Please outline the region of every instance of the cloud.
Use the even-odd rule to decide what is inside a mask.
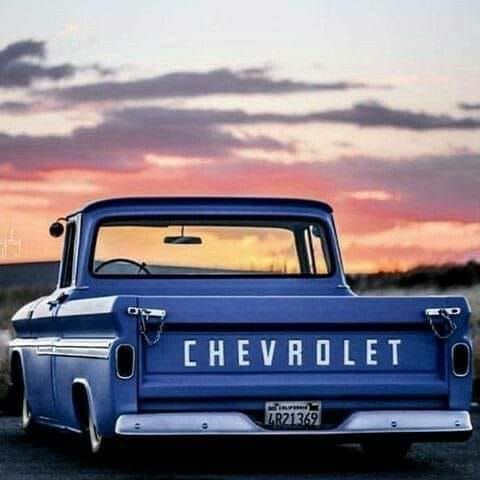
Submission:
[[[27,208],[39,208],[39,209],[47,207],[51,205],[51,202],[47,198],[43,198],[35,195],[2,194],[2,208],[8,207],[17,208],[20,204],[22,207],[22,209]]]
[[[384,190],[360,190],[356,191],[347,193],[347,197],[352,198],[358,200],[370,200],[385,201],[394,199],[394,196],[388,192]]]
[[[11,88],[28,87],[38,80],[45,80],[56,81],[70,78],[80,71],[88,70],[93,71],[102,76],[112,73],[112,70],[104,67],[98,64],[80,67],[67,63],[51,66],[46,66],[43,63],[46,58],[46,43],[43,41],[37,41],[29,39],[20,41],[7,45],[4,49],[0,50],[0,88]]]
[[[372,233],[357,234],[345,233],[341,238],[343,250],[348,262],[353,265],[358,264],[354,270],[375,271],[379,269],[388,270],[402,270],[421,264],[450,263],[463,263],[473,258],[477,258],[480,251],[480,222],[428,221],[421,222],[400,222],[391,227]]]
[[[226,95],[230,94],[243,95],[260,94],[277,95],[300,92],[339,91],[354,89],[385,88],[389,86],[350,81],[328,82],[308,82],[285,79],[278,80],[271,77],[269,67],[255,67],[237,71],[226,68],[202,72],[174,72],[150,78],[127,81],[101,81],[88,84],[37,91],[35,95],[48,97],[63,106],[85,102],[117,102],[158,98],[177,98],[200,97],[218,94]],[[250,114],[240,110],[170,110],[157,107],[156,114],[162,117],[176,115],[181,119],[196,116],[211,124],[244,124],[267,123],[292,124],[315,123],[335,123],[355,125],[361,127],[386,127],[419,131],[473,129],[480,129],[480,119],[468,117],[456,118],[446,114],[441,115],[425,112],[391,108],[374,101],[358,103],[349,108],[324,110],[301,114],[258,113]],[[0,87],[29,86],[35,79],[46,78],[57,80],[72,76],[79,71],[90,70],[102,76],[110,75],[115,71],[97,64],[79,67],[68,64],[48,67],[25,60],[29,58],[44,59],[46,55],[44,42],[26,40],[9,45],[0,52]],[[3,110],[12,113],[28,112],[16,101],[17,105],[3,105]],[[477,104],[460,104],[462,108],[472,110],[476,108]],[[52,103],[46,102],[45,108],[52,108]]]
[[[45,66],[38,63],[34,63],[30,59],[44,60],[46,56],[45,42],[30,40],[24,40],[9,45],[0,51],[0,87],[9,88],[30,86],[34,81],[39,79],[58,80],[70,77],[75,74],[75,67],[69,63],[53,66]]]
[[[187,124],[191,125],[197,122],[213,125],[250,125],[264,123],[272,123],[288,125],[315,123],[335,123],[350,124],[362,127],[378,128],[387,127],[419,131],[436,130],[476,129],[480,128],[480,119],[466,118],[454,118],[448,115],[437,115],[406,110],[393,109],[383,105],[369,102],[370,103],[358,103],[347,109],[336,109],[299,114],[261,113],[248,113],[242,110],[188,109],[171,109],[160,107],[146,107],[130,108],[117,111],[117,117],[127,116],[148,119],[153,122],[163,122],[167,119],[178,124]]]
[[[480,249],[480,222],[474,223],[469,223],[445,221],[426,221],[422,222],[408,222],[404,224],[399,224],[389,229],[361,236],[346,236],[344,239],[344,244],[347,248],[352,245],[375,247],[393,248],[397,247],[404,248],[413,248],[420,244],[424,245],[433,238],[436,238],[435,243],[429,243],[428,248],[435,252],[462,252],[468,250],[476,250]],[[457,239],[456,243],[452,243],[452,232],[462,232],[461,238]]]
[[[320,120],[351,124],[363,127],[390,127],[402,129],[407,129],[420,131],[425,130],[450,129],[473,129],[480,128],[480,119],[464,118],[457,119],[447,115],[438,115],[421,112],[416,112],[408,110],[392,109],[378,103],[357,103],[353,108],[342,110],[332,110],[317,114],[312,114],[312,120]]]
[[[340,238],[342,245],[344,263],[349,273],[358,272],[363,273],[381,271],[400,271],[422,265],[465,263],[471,260],[480,258],[478,249],[469,249],[461,250],[457,249],[433,250],[429,247],[438,238],[438,234],[447,235],[446,239],[449,243],[454,244],[472,229],[468,224],[463,228],[456,224],[451,224],[449,231],[438,232],[434,229],[427,235],[419,237],[415,246],[403,247],[399,245],[389,246],[369,246],[359,245],[355,243],[345,246],[345,241],[349,235],[340,233]],[[404,231],[397,231],[401,235]]]
[[[2,197],[7,194],[30,194],[34,197],[39,194],[52,194],[71,195],[97,193],[101,193],[101,186],[94,183],[93,179],[89,178],[88,172],[76,171],[78,172],[71,172],[67,175],[60,175],[56,172],[50,172],[39,175],[35,179],[27,180],[22,179],[8,180],[4,180],[0,179],[0,193]]]
[[[410,158],[400,158],[395,161],[369,157],[344,159],[340,161],[326,163],[322,169],[323,173],[332,179],[340,192],[377,191],[387,192],[391,197],[391,201],[375,199],[369,201],[349,198],[347,194],[337,200],[344,205],[346,211],[351,209],[354,216],[359,209],[372,211],[372,220],[378,223],[382,217],[386,220],[400,218],[415,221],[431,220],[480,221],[480,205],[477,199],[480,188],[480,153],[476,153],[422,156]]]
[[[8,101],[0,103],[0,113],[4,112],[11,114],[22,114],[31,113],[33,109],[35,104],[29,102],[17,101]]]
[[[22,194],[49,202],[48,218],[55,218],[77,208],[84,203],[99,197],[125,195],[126,184],[130,195],[182,195],[198,194],[211,195],[250,195],[317,198],[331,203],[335,209],[342,245],[349,265],[354,265],[356,270],[373,270],[380,267],[387,269],[404,268],[420,262],[463,261],[478,255],[479,204],[477,199],[480,186],[480,154],[457,154],[391,159],[369,157],[332,159],[328,162],[309,162],[281,163],[218,157],[209,161],[190,157],[173,158],[160,152],[142,157],[141,151],[129,156],[124,150],[118,137],[119,149],[110,156],[108,150],[99,149],[97,139],[92,139],[91,163],[72,170],[69,157],[55,158],[55,170],[41,172],[28,169],[12,172],[0,184],[0,194],[10,196],[9,208],[18,213]],[[111,159],[116,158],[132,158],[128,169],[115,169]]]
[[[117,73],[118,69],[109,67],[106,67],[98,63],[93,63],[93,64],[85,66],[86,67],[80,67],[79,70],[90,71],[91,71],[97,74],[102,77],[110,76],[116,73]]]
[[[218,128],[224,114],[209,119],[208,112],[147,109],[125,109],[108,113],[104,121],[96,126],[77,128],[68,136],[53,135],[43,136],[0,134],[0,165],[12,165],[18,170],[32,169],[36,170],[58,168],[125,169],[137,167],[143,162],[146,155],[150,154],[174,157],[220,159],[234,158],[236,150],[255,149],[271,152],[280,151],[294,152],[295,146],[264,135],[236,135]]]
[[[98,82],[90,84],[50,90],[50,94],[62,101],[71,102],[95,102],[132,100],[161,98],[195,97],[213,95],[228,95],[232,94],[241,95],[262,94],[273,95],[303,92],[340,91],[355,89],[378,88],[385,88],[385,86],[370,85],[362,82],[344,81],[323,83],[319,82],[306,82],[287,79],[276,80],[271,77],[267,68],[261,67],[236,71],[226,68],[218,69],[205,72],[175,72],[144,79],[120,82],[118,81]]]
[[[365,103],[357,103],[353,107],[345,109],[334,109],[297,115],[281,114],[258,114],[245,116],[240,120],[231,120],[232,123],[240,122],[249,123],[279,123],[290,124],[313,123],[318,122],[352,124],[361,127],[387,127],[419,131],[436,130],[480,129],[480,119],[468,118],[455,118],[448,115],[440,115],[390,108],[376,102],[367,102]]]
[[[402,125],[402,128],[420,129],[433,128],[458,128],[462,124],[474,129],[474,124],[461,119],[455,120],[444,116],[434,117],[430,115],[409,113],[380,106],[374,106],[363,111],[363,107],[357,105],[347,113],[342,111],[317,112],[306,114],[249,113],[240,110],[171,109],[158,107],[144,108],[127,108],[107,112],[103,121],[94,126],[77,128],[68,136],[55,135],[43,136],[0,134],[0,166],[12,166],[16,169],[50,169],[62,166],[66,168],[125,169],[138,167],[147,155],[189,158],[195,159],[202,158],[223,161],[236,159],[239,151],[250,150],[259,150],[272,154],[276,152],[296,152],[295,144],[264,135],[241,135],[224,130],[226,126],[247,125],[263,123],[299,124],[313,122],[329,122],[348,118],[355,124],[367,127]],[[343,173],[350,176],[354,168],[363,179],[361,170],[372,164],[370,159],[364,164],[361,159],[349,164],[349,170]],[[478,169],[477,155],[467,154],[452,156],[467,160],[474,158]],[[370,190],[383,190],[382,186],[367,185],[355,189]],[[407,175],[411,173],[400,170],[395,175]],[[428,172],[432,175],[432,166],[428,165]],[[443,170],[439,170],[435,175],[443,175]],[[409,179],[412,185],[416,179]],[[436,184],[433,178],[430,183]],[[475,125],[480,126],[480,120]]]
[[[352,231],[361,233],[379,227],[387,227],[399,219],[411,221],[479,221],[478,191],[480,191],[479,154],[473,154],[417,157],[392,160],[380,158],[340,158],[325,162],[299,162],[287,164],[241,159],[235,156],[235,147],[261,143],[264,148],[272,148],[271,155],[275,156],[276,149],[285,147],[257,138],[241,140],[226,134],[219,147],[213,131],[197,132],[189,142],[175,131],[142,131],[122,130],[114,123],[93,132],[80,131],[67,138],[43,138],[39,141],[13,138],[13,147],[0,138],[0,161],[8,160],[15,165],[15,169],[5,172],[4,177],[13,179],[27,171],[30,175],[47,170],[84,170],[96,178],[95,170],[119,173],[123,170],[127,176],[122,181],[138,187],[138,193],[212,192],[230,194],[243,194],[245,184],[251,194],[273,194],[320,198],[335,204]],[[149,171],[148,177],[138,182],[128,178],[133,171]],[[139,137],[132,144],[127,141],[131,135]],[[182,150],[182,154],[171,153]]]
[[[480,103],[474,103],[460,102],[462,103],[458,103],[458,106],[461,110],[470,111],[480,110]]]
[[[246,184],[250,194],[292,196],[323,199],[332,203],[341,214],[341,218],[348,224],[351,232],[358,233],[380,228],[389,228],[399,220],[412,222],[437,221],[480,222],[480,206],[477,200],[480,189],[480,153],[464,155],[437,155],[392,159],[378,157],[350,158],[341,157],[325,162],[299,162],[284,164],[262,161],[234,159],[226,162],[214,161],[203,164],[178,166],[171,168],[159,168],[157,177],[151,171],[148,176],[151,180],[140,181],[138,193],[154,191],[159,185],[159,178],[165,175],[171,187],[161,184],[167,193],[191,192],[229,194],[243,194]],[[175,175],[176,179],[172,181],[170,174]],[[156,165],[161,165],[159,158]]]
[[[352,142],[343,140],[336,140],[338,141],[334,141],[333,143],[336,147],[348,149],[353,147],[355,146]]]
[[[40,41],[24,40],[7,45],[3,50],[0,50],[0,66],[3,67],[13,62],[25,57],[44,58],[45,56],[45,43]]]

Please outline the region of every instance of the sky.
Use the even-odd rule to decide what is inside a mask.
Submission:
[[[1,0],[0,11],[0,263],[57,259],[61,243],[47,236],[50,222],[98,198],[135,195],[252,195],[315,198],[333,205],[348,272],[408,269],[423,264],[461,263],[480,258],[480,3],[476,1],[345,0],[341,1],[149,1]]]

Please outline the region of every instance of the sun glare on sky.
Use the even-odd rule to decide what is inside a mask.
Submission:
[[[348,271],[403,270],[417,265],[480,260],[480,51],[480,2],[438,0],[433,10],[429,1],[286,1],[240,2],[114,1],[97,2],[5,0],[0,5],[0,213],[1,263],[58,259],[60,243],[48,237],[48,224],[88,202],[103,197],[139,195],[249,195],[315,198],[333,205]],[[275,256],[273,238],[262,238],[262,247]]]

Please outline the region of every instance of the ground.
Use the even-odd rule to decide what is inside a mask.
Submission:
[[[155,441],[122,444],[100,460],[92,458],[82,452],[79,440],[74,434],[44,434],[38,439],[26,438],[19,429],[19,419],[12,417],[0,417],[0,476],[2,480],[29,479],[36,480],[66,478],[70,480],[83,479],[178,478],[226,479],[313,478],[350,480],[354,479],[449,479],[456,478],[464,480],[480,478],[480,431],[476,430],[471,440],[466,443],[417,444],[407,459],[397,464],[384,464],[367,460],[355,446],[327,447],[295,445],[275,451],[264,445],[251,447],[227,445],[215,446],[199,443],[172,449]],[[480,428],[480,413],[474,413],[473,418],[476,429]]]

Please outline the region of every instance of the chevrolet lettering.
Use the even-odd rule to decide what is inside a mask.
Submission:
[[[384,338],[370,338],[359,340],[352,347],[350,339],[333,341],[333,346],[335,350],[332,354],[332,340],[323,338],[292,339],[288,338],[250,340],[244,338],[240,339],[206,339],[199,344],[198,340],[190,339],[184,340],[184,367],[199,368],[203,366],[196,358],[208,360],[208,367],[225,367],[229,365],[236,367],[255,367],[257,359],[260,367],[270,367],[274,369],[283,362],[283,367],[301,367],[309,365],[319,367],[342,366],[360,366],[364,365],[373,366],[382,365],[385,369],[399,366],[399,347],[402,343],[402,339]],[[209,350],[204,355],[200,352],[205,349]],[[380,361],[378,354],[379,349],[382,353]],[[358,356],[353,356],[354,349]]]
[[[96,454],[120,437],[254,437],[266,443],[300,437],[309,442],[360,443],[368,454],[403,456],[414,441],[465,441],[472,433],[469,409],[472,387],[472,348],[468,325],[471,308],[462,296],[375,297],[354,295],[346,282],[332,211],[328,204],[312,200],[253,198],[166,197],[162,198],[122,198],[98,201],[53,223],[50,235],[63,238],[63,252],[56,290],[22,307],[12,318],[16,336],[10,345],[12,380],[9,396],[21,415],[23,429],[27,432],[48,426],[82,434],[89,449]]]

